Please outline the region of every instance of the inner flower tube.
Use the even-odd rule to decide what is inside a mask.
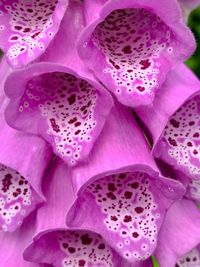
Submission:
[[[77,46],[78,51],[85,64],[93,71],[96,76],[117,98],[122,104],[130,106],[136,106],[150,104],[153,100],[160,86],[164,81],[169,70],[179,62],[184,62],[195,49],[195,44],[193,36],[190,31],[183,22],[181,9],[177,1],[171,0],[167,1],[163,0],[158,1],[144,0],[116,0],[110,0],[100,1],[86,0],[83,2],[86,25],[84,29],[81,33]]]

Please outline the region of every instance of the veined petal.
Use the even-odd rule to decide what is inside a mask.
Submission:
[[[5,121],[4,116],[4,112],[8,101],[3,92],[3,86],[4,82],[1,82],[0,109],[0,123],[1,127],[0,134],[1,143],[0,144],[0,187],[0,228],[5,231],[13,231],[21,225],[25,217],[35,209],[44,199],[41,189],[41,181],[43,174],[52,154],[51,150],[46,143],[38,137],[21,133],[9,127]],[[4,60],[0,66],[4,74],[6,66]],[[9,73],[9,66],[8,71]]]
[[[72,182],[70,173],[70,169],[59,159],[53,159],[49,165],[47,171],[43,180],[43,190],[46,201],[40,208],[37,213],[37,222],[36,220],[37,226],[35,236],[41,234],[42,232],[49,231],[52,229],[65,228],[66,226],[66,221],[65,217],[69,209],[74,202],[75,198],[74,190],[72,186]],[[48,213],[51,216],[47,216]]]
[[[200,168],[200,133],[199,122],[200,82],[185,65],[180,65],[170,73],[164,85],[160,90],[161,93],[156,97],[153,105],[146,108],[140,107],[136,109],[136,111],[140,118],[148,129],[152,136],[154,144],[153,153],[156,157],[161,159],[171,165],[176,169],[181,171],[192,178],[199,178]]]
[[[47,234],[52,231],[57,231],[58,229],[62,229],[66,228],[65,221],[65,216],[74,201],[75,197],[71,181],[69,167],[58,159],[52,159],[52,161],[48,168],[47,172],[43,180],[43,190],[46,201],[40,208],[37,212],[36,217],[35,230],[31,237],[24,253],[24,257],[27,261],[31,261],[40,264],[49,264],[46,266],[61,266],[61,261],[58,265],[55,263],[59,262],[59,250],[57,249],[56,242],[51,242],[47,245],[45,240],[42,236]],[[37,248],[35,251],[35,244],[40,237],[41,237],[43,247],[38,253]],[[52,261],[47,259],[54,259]],[[50,239],[53,241],[53,237]],[[30,244],[30,250],[28,247]]]
[[[129,1],[131,0],[117,1],[98,1],[84,0],[85,10],[86,27],[81,34],[78,44],[78,50],[81,57],[98,78],[118,99],[122,103],[129,106],[136,106],[151,103],[159,86],[163,83],[168,72],[176,62],[183,62],[194,51],[195,47],[194,39],[190,31],[184,24],[181,17],[180,9],[177,2],[173,0],[167,1],[163,0],[159,1],[144,0]]]
[[[183,257],[187,253],[197,246],[200,242],[200,215],[199,210],[193,202],[189,200],[183,199],[182,200],[175,202],[167,212],[164,222],[159,233],[158,245],[155,254],[158,260],[160,267],[174,267],[177,261]],[[187,265],[179,265],[182,267],[189,266]],[[197,264],[193,266],[198,266]]]
[[[82,63],[74,49],[67,51],[66,55],[62,56],[64,44],[59,36],[65,36],[69,50],[74,44],[78,29],[82,27],[81,19],[77,19],[81,16],[80,3],[76,2],[70,5],[63,21],[58,35],[43,57],[41,62],[34,64],[27,68],[16,72],[10,75],[5,86],[5,91],[11,100],[6,111],[6,119],[11,126],[20,130],[39,135],[49,142],[52,146],[55,153],[70,165],[82,160],[87,157],[103,127],[108,114],[113,104],[111,96],[95,79]],[[14,82],[18,84],[17,88],[13,87]],[[57,58],[54,57],[55,49]],[[70,27],[66,28],[69,23]]]
[[[8,233],[0,232],[1,246],[0,253],[1,261],[1,265],[4,266],[14,267],[18,266],[29,267],[46,267],[48,266],[40,265],[28,262],[23,259],[23,251],[24,249],[29,243],[31,236],[34,232],[35,220],[34,221],[35,215],[36,214],[31,214],[25,221],[21,227],[18,230],[13,233]]]
[[[105,239],[109,246],[115,249],[123,258],[133,262],[147,259],[152,253],[156,246],[158,232],[166,210],[175,199],[180,197],[183,192],[180,184],[175,181],[159,176],[143,136],[129,110],[117,105],[112,111],[102,133],[92,151],[87,163],[78,166],[72,169],[72,180],[78,192],[78,197],[75,203],[70,210],[67,217],[67,222],[68,226],[86,229],[99,233]]]
[[[68,0],[53,0],[47,1],[41,0],[37,1],[35,0],[31,1],[17,0],[10,0],[6,1],[2,1],[0,8],[0,47],[6,52],[8,60],[13,67],[21,67],[33,61],[43,53],[56,34],[68,4]]]

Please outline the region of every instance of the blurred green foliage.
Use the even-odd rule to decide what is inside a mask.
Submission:
[[[192,12],[191,13],[189,19],[188,24],[195,36],[195,38],[197,42],[197,48],[195,52],[191,58],[187,61],[187,65],[200,77],[200,6]]]

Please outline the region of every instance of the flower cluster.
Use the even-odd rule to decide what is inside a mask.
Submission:
[[[56,0],[1,0],[0,5],[0,47],[3,51],[0,66],[0,224],[1,232],[0,267],[153,267],[152,256],[156,257],[160,267],[200,267],[200,212],[198,208],[200,201],[200,81],[183,63],[195,51],[195,40],[186,23],[189,12],[200,3],[198,0]]]

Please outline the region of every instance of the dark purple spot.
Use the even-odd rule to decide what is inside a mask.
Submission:
[[[179,122],[174,119],[171,119],[170,121],[171,125],[175,128],[178,128],[180,124]]]
[[[74,104],[76,100],[76,95],[74,94],[72,95],[67,99],[70,105]]]
[[[132,236],[135,238],[136,238],[140,235],[136,232],[133,232]]]
[[[143,70],[144,70],[148,68],[151,64],[149,60],[150,59],[145,59],[147,60],[142,60],[138,63],[143,66],[140,68]]]
[[[135,209],[136,213],[140,214],[141,213],[145,210],[141,207],[136,207]]]
[[[124,194],[125,198],[127,199],[131,199],[132,195],[132,192],[128,191],[127,190]]]
[[[99,245],[98,248],[101,249],[105,249],[105,243],[104,245],[103,243]]]
[[[126,54],[131,54],[132,52],[131,46],[130,45],[128,45],[126,46],[121,50]]]
[[[81,238],[82,244],[86,245],[90,245],[92,243],[93,239],[88,236],[90,235],[86,234],[84,235],[82,235]]]
[[[132,221],[132,217],[128,215],[127,214],[124,218],[124,222],[127,222],[125,223],[130,222]]]
[[[70,253],[73,253],[77,250],[73,247],[69,247],[68,250]]]

